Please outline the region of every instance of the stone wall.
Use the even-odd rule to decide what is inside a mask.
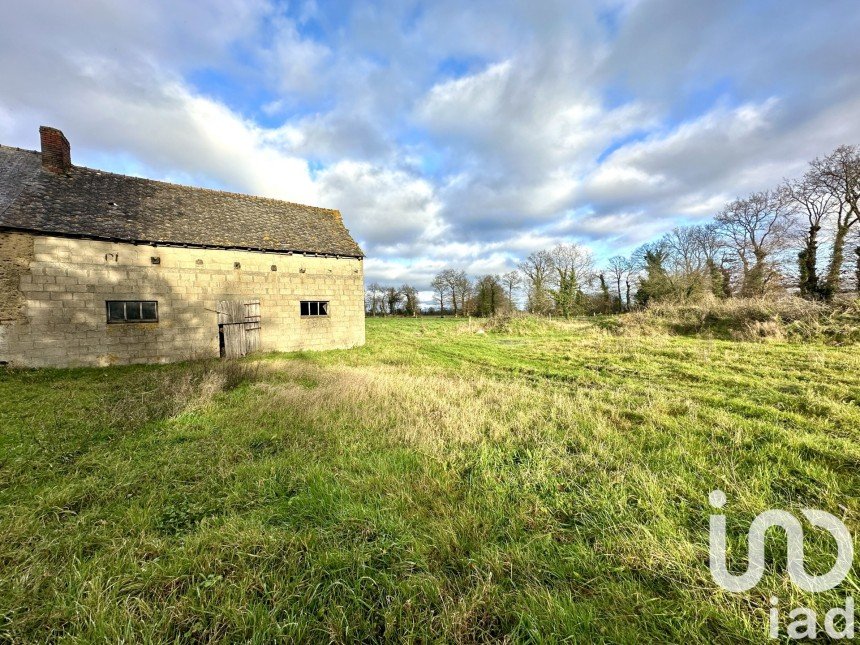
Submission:
[[[219,300],[261,300],[261,350],[267,351],[317,350],[354,347],[364,344],[363,262],[359,259],[136,245],[0,232],[0,306],[7,319],[0,323],[0,361],[32,367],[124,364],[144,362],[166,362],[219,355],[217,309]],[[158,300],[159,323],[107,324],[106,305],[107,300]],[[329,300],[328,318],[301,318],[300,300]]]
[[[0,233],[0,324],[22,321],[25,317],[25,308],[26,300],[20,288],[21,278],[28,272],[30,264],[34,258],[34,247],[33,238],[30,234],[12,233]]]

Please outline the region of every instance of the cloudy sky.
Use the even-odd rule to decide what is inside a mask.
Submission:
[[[40,123],[60,127],[71,141],[74,163],[125,173],[338,208],[368,256],[366,278],[391,283],[411,281],[424,290],[434,272],[449,265],[476,274],[508,270],[526,253],[567,239],[587,243],[602,257],[625,251],[675,225],[709,218],[724,201],[802,172],[806,161],[842,143],[860,143],[860,5],[856,2],[642,0],[490,2],[277,2],[273,0],[149,0],[145,2],[110,0],[10,0],[0,6],[0,143],[36,149]]]

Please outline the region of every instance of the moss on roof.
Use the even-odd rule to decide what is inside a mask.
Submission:
[[[42,169],[39,152],[0,146],[0,227],[54,234],[136,242],[250,249],[280,252],[295,252],[362,257],[363,253],[344,225],[339,211],[248,195],[185,186],[73,166],[68,173],[59,175]]]

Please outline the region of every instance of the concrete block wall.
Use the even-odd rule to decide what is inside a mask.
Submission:
[[[354,258],[329,258],[242,251],[151,246],[0,232],[0,313],[6,312],[0,320],[0,362],[35,367],[101,365],[174,361],[219,355],[217,309],[219,300],[261,300],[261,350],[266,351],[320,350],[358,346],[364,344],[363,262]],[[107,324],[106,305],[107,300],[157,300],[159,323]],[[301,318],[300,300],[329,300],[328,318]]]

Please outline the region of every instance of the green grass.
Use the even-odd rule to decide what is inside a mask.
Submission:
[[[728,643],[765,641],[769,596],[778,595],[784,608],[806,605],[822,612],[858,589],[855,572],[831,593],[804,594],[791,585],[784,567],[785,540],[776,532],[768,541],[769,570],[760,586],[742,595],[717,589],[708,572],[708,493],[716,487],[727,492],[732,568],[745,568],[745,533],[753,516],[768,508],[821,508],[842,517],[855,536],[860,534],[860,349],[819,344],[744,343],[673,336],[615,336],[584,320],[561,323],[520,322],[503,332],[480,334],[461,321],[370,319],[367,347],[349,351],[264,356],[259,361],[123,368],[0,372],[0,640],[30,642],[259,641],[519,641]],[[807,526],[807,569],[824,572],[833,561],[831,540]]]

